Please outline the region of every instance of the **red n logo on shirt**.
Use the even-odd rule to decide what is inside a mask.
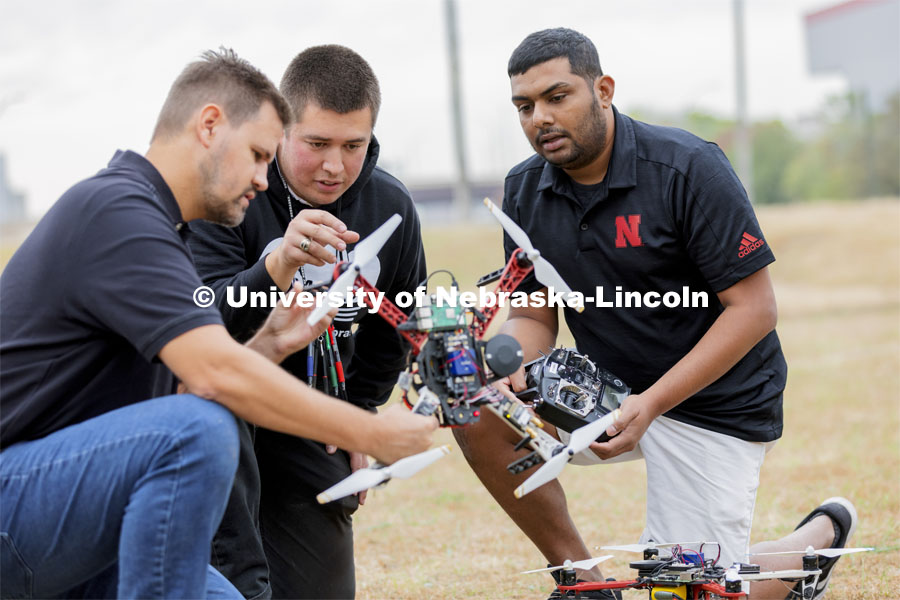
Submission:
[[[634,247],[638,247],[643,245],[639,232],[639,225],[641,221],[641,216],[639,215],[627,215],[627,223],[625,216],[617,216],[615,220],[616,230],[616,235],[615,246],[618,248],[623,248],[627,245]]]

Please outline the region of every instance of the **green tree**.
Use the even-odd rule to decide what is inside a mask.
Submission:
[[[900,91],[889,100],[887,110],[872,117],[871,132],[872,145],[871,166],[871,183],[877,196],[882,195],[900,196]]]
[[[871,114],[863,97],[853,94],[832,98],[823,110],[821,117],[825,124],[820,134],[802,146],[796,157],[788,167],[785,176],[785,189],[788,196],[799,199],[834,198],[858,198],[900,194],[900,95],[895,95],[888,104],[887,111]]]
[[[791,200],[785,182],[788,166],[798,153],[800,146],[794,134],[779,120],[769,121],[753,125],[752,134],[753,179],[754,201],[758,203],[785,203]]]
[[[854,94],[832,97],[821,109],[818,116],[819,130],[809,138],[801,138],[780,120],[756,122],[751,129],[754,201],[758,203],[778,203],[825,198],[838,199],[852,199],[877,196],[900,196],[900,92],[887,103],[887,108],[875,113],[869,111],[864,97]],[[637,111],[636,118],[659,124],[680,127],[717,144],[734,164],[736,122],[697,110],[675,116]]]

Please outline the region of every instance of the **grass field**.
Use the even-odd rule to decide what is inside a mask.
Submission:
[[[829,588],[829,598],[848,600],[895,598],[900,588],[900,338],[900,203],[894,201],[761,207],[757,213],[778,260],[771,268],[779,303],[778,329],[789,365],[789,379],[785,399],[785,434],[764,464],[753,530],[753,542],[782,536],[823,499],[836,494],[853,499],[861,518],[852,545],[875,546],[879,551],[843,558]],[[518,576],[517,572],[545,565],[541,556],[498,507],[472,474],[448,431],[440,431],[437,441],[454,445],[454,452],[411,480],[395,482],[373,493],[355,518],[359,598],[543,598],[551,588],[549,575]],[[642,529],[645,486],[643,463],[589,468],[569,467],[562,476],[572,514],[589,546],[636,541]],[[426,230],[425,243],[430,269],[449,268],[464,288],[472,289],[477,276],[502,264],[499,226]],[[604,573],[620,578],[631,577],[628,562],[636,557],[624,554],[604,564]],[[646,598],[647,592],[627,592],[625,598]]]
[[[761,207],[758,212],[766,237],[779,260],[771,268],[779,303],[779,332],[790,368],[785,404],[785,434],[764,464],[754,526],[754,541],[781,537],[826,496],[844,495],[856,502],[861,520],[852,545],[876,546],[877,552],[842,558],[828,597],[843,600],[896,598],[900,587],[900,319],[900,202],[878,202]],[[395,482],[373,493],[355,518],[359,599],[544,598],[551,588],[548,575],[517,576],[517,572],[545,565],[541,556],[498,507],[471,472],[457,449],[413,479]],[[589,468],[569,467],[562,476],[572,514],[589,546],[636,541],[643,527],[644,466],[640,463]],[[502,264],[499,226],[426,230],[425,242],[430,269],[450,268],[465,289],[473,289],[476,277]],[[622,579],[632,576],[627,564],[634,556],[623,555],[604,564],[604,572]],[[0,264],[4,264],[21,238],[4,234]],[[448,431],[440,431],[437,442],[455,445]],[[628,592],[625,598],[646,598],[646,592]],[[560,341],[572,344],[566,333]]]

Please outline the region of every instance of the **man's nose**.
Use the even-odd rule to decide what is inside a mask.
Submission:
[[[539,129],[541,129],[551,125],[554,123],[553,111],[546,103],[536,103],[532,114],[533,126]]]
[[[258,164],[256,168],[252,182],[253,186],[256,191],[265,191],[268,186],[268,181],[267,177],[268,169],[268,164],[264,161],[258,161],[263,164]]]
[[[324,160],[321,168],[331,175],[337,175],[344,171],[342,152],[340,147],[331,148],[325,153]]]

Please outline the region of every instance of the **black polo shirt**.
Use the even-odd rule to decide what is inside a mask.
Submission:
[[[512,169],[506,178],[503,208],[527,233],[534,244],[573,289],[594,300],[581,315],[566,307],[563,314],[580,350],[627,382],[636,394],[644,391],[693,348],[724,308],[715,295],[774,261],[742,186],[720,148],[685,131],[637,122],[615,110],[615,135],[610,164],[604,181],[598,186],[577,186],[566,173],[535,155]],[[772,441],[782,433],[782,396],[787,370],[777,335],[773,330],[720,379],[665,414],[673,419],[750,441]],[[707,293],[708,308],[667,307],[660,301],[667,291],[683,296],[685,286],[690,293]],[[641,307],[599,307],[598,285],[603,287],[602,301],[616,303],[616,291],[641,296]],[[530,292],[544,287],[530,275],[518,289]],[[504,240],[507,259],[516,247],[507,235]]]
[[[184,239],[190,230],[183,221],[178,204],[159,172],[143,157],[131,152],[117,152],[106,169],[69,189],[46,214],[10,260],[0,278],[0,446],[5,447],[22,440],[40,438],[62,428],[108,411],[172,391],[172,374],[155,359],[161,348],[175,337],[201,325],[223,323],[216,308],[197,308],[191,294],[201,284]]]

